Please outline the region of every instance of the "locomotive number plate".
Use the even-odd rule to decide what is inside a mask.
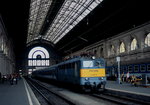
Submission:
[[[80,72],[80,77],[98,77],[105,76],[105,69],[104,68],[102,69],[81,69]]]

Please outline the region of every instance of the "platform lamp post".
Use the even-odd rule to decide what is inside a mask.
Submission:
[[[120,78],[120,57],[116,57],[116,59],[118,63],[118,83],[120,84],[121,79]]]

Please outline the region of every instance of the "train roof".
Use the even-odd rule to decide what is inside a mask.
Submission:
[[[89,60],[96,60],[94,59],[86,57],[80,57],[78,58],[73,58],[62,62],[56,65],[60,65],[74,62],[78,61]],[[105,60],[103,58],[99,58],[97,60]]]
[[[54,66],[54,68],[60,65],[71,63],[79,61],[88,60],[96,60],[91,58],[85,57],[78,57],[80,58],[75,58],[69,59],[60,63],[53,65],[52,65],[49,67],[38,70],[37,69],[37,73],[39,71],[44,71],[42,70],[46,71],[50,69],[48,68],[53,68]],[[102,58],[97,58],[99,59],[95,59],[98,60],[105,60]]]

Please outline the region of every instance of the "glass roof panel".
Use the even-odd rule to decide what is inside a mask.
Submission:
[[[85,17],[97,6],[103,1],[101,0],[64,0],[64,2],[61,7],[51,24],[48,27],[48,29],[46,33],[43,37],[43,39],[50,41],[55,44],[63,37],[72,29]],[[31,0],[30,9],[29,19],[28,36],[27,43],[36,39],[39,39],[39,33],[45,20],[45,18],[47,15],[49,9],[53,0]]]
[[[42,26],[48,11],[51,4],[52,0],[32,0],[30,4],[30,7],[29,20],[28,35],[27,43],[31,41],[31,39],[32,41],[34,37],[33,36],[37,36],[35,35],[39,34],[40,30]],[[32,37],[29,37],[29,35],[32,33]]]
[[[101,0],[65,0],[64,4],[62,6],[57,15],[53,21],[53,24],[50,25],[46,34],[45,37],[52,36],[50,37],[49,37],[51,41],[55,44],[71,30],[76,25],[86,16],[97,6],[101,3]],[[56,27],[55,27],[54,31],[50,31],[48,30],[53,30],[54,26],[58,26]]]

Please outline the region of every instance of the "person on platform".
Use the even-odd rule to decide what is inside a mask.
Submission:
[[[132,75],[131,78],[131,84],[134,85],[135,85],[136,80],[136,76],[134,75]]]
[[[10,76],[10,84],[13,85],[14,77],[12,73]]]
[[[14,76],[14,81],[16,85],[18,82],[18,77],[16,73]]]
[[[124,82],[124,71],[121,75],[121,81]]]
[[[129,70],[126,75],[126,81],[129,82],[129,79],[130,75],[129,74]]]

